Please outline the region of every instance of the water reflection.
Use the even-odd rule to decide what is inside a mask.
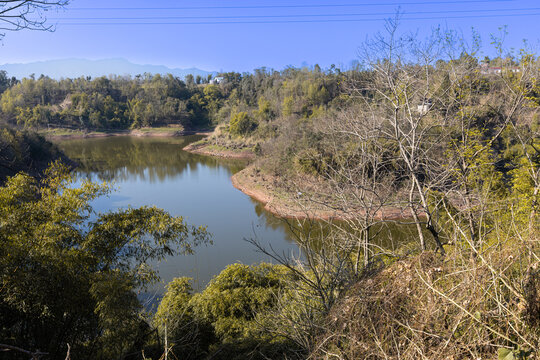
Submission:
[[[92,204],[98,213],[120,208],[153,205],[162,208],[176,216],[183,216],[189,224],[206,225],[213,235],[214,245],[196,248],[194,255],[170,258],[165,262],[156,265],[165,284],[179,276],[194,277],[196,289],[203,289],[210,279],[229,264],[237,262],[249,264],[272,260],[243,240],[256,237],[263,246],[274,249],[278,253],[298,253],[297,238],[309,234],[314,247],[324,246],[323,241],[336,227],[345,230],[343,234],[354,240],[354,232],[347,223],[335,223],[315,222],[301,230],[294,221],[287,222],[274,216],[266,211],[261,203],[252,199],[232,186],[230,176],[239,171],[246,165],[245,161],[221,159],[188,153],[181,149],[189,143],[201,139],[200,135],[177,138],[147,138],[117,137],[63,141],[58,144],[67,155],[80,164],[77,174],[82,179],[113,181],[117,190],[108,197],[99,199]],[[374,243],[385,249],[393,250],[416,238],[414,226],[391,224],[374,225],[371,234],[377,234]],[[159,293],[164,289],[162,285],[155,288]]]
[[[110,181],[114,180],[119,181],[133,180],[146,181],[150,183],[155,183],[177,178],[182,175],[184,171],[196,172],[200,164],[212,168],[216,168],[225,166],[233,173],[239,171],[245,166],[245,162],[238,160],[217,159],[211,157],[188,153],[180,150],[189,143],[199,140],[202,136],[194,136],[163,138],[142,138],[121,136],[119,137],[67,140],[59,143],[60,146],[69,157],[79,163],[79,171],[85,175],[96,174],[99,180]]]
[[[188,153],[181,150],[185,145],[200,139],[199,135],[179,138],[145,138],[117,137],[63,141],[58,144],[67,155],[80,164],[77,174],[82,179],[114,181],[116,191],[108,197],[99,199],[93,203],[94,209],[101,212],[133,206],[155,205],[177,216],[183,216],[189,224],[206,225],[213,236],[214,245],[196,248],[193,256],[178,256],[156,265],[165,284],[177,276],[190,276],[196,280],[196,288],[202,289],[210,279],[229,264],[237,262],[251,264],[270,260],[243,239],[256,237],[266,244],[281,252],[297,252],[297,248],[283,223],[264,210],[262,205],[233,187],[230,179],[231,175],[242,169],[246,163],[240,160],[219,159]],[[155,288],[159,293],[163,286]]]
[[[290,242],[297,242],[301,237],[305,241],[306,237],[310,238],[312,244],[316,247],[322,247],[323,239],[328,238],[331,233],[339,237],[351,239],[356,239],[360,238],[359,231],[355,230],[361,227],[361,225],[343,221],[332,221],[296,220],[278,218],[265,210],[263,204],[251,198],[256,213],[259,217],[264,218],[266,226],[272,229],[284,231],[285,239]],[[411,220],[402,219],[398,221],[391,221],[377,222],[370,228],[370,236],[372,244],[376,247],[390,251],[396,251],[405,245],[417,242],[418,236],[416,226]],[[424,228],[423,231],[425,238],[428,239],[428,244],[433,245],[431,232]]]

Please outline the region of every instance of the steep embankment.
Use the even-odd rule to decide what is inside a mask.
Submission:
[[[524,244],[520,241],[509,240],[503,248],[494,247],[485,251],[485,258],[475,257],[465,249],[458,247],[450,250],[445,258],[430,251],[416,256],[405,257],[388,266],[373,266],[369,273],[349,288],[327,316],[310,358],[323,359],[331,352],[336,359],[508,359],[539,359],[538,349],[540,330],[540,279],[537,272],[538,261],[520,258]],[[530,245],[538,240],[534,238],[524,243]]]
[[[36,133],[27,131],[19,131],[6,127],[0,128],[0,183],[3,183],[8,176],[12,176],[20,172],[25,172],[32,176],[39,177],[52,161],[60,159],[66,164],[70,165],[74,165],[55,145],[47,141],[41,136]]]
[[[312,218],[327,220],[335,219],[342,220],[357,218],[359,214],[365,213],[365,209],[358,207],[351,207],[346,213],[333,203],[332,196],[324,193],[311,184],[290,183],[275,176],[263,173],[253,164],[232,176],[231,180],[234,187],[255,199],[265,204],[265,209],[278,217],[302,219]],[[411,216],[408,209],[387,206],[374,213],[374,218],[388,220],[406,218]],[[300,187],[304,191],[299,191]]]

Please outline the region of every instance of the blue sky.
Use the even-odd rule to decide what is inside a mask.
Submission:
[[[438,26],[459,31],[470,37],[472,26],[481,34],[486,53],[490,56],[490,34],[497,33],[499,27],[507,25],[506,47],[520,48],[523,39],[528,39],[531,45],[538,48],[540,29],[540,0],[472,0],[466,1],[452,0],[333,0],[223,1],[145,0],[73,0],[64,11],[47,13],[50,23],[56,24],[56,31],[51,33],[30,31],[7,33],[0,48],[0,63],[28,62],[62,58],[79,58],[98,59],[120,57],[140,64],[157,64],[180,68],[197,67],[205,70],[222,71],[249,71],[262,66],[279,70],[289,65],[320,64],[324,69],[332,64],[345,68],[356,58],[359,45],[384,27],[384,19],[392,16],[398,8],[403,14],[401,31],[417,31],[420,37]]]

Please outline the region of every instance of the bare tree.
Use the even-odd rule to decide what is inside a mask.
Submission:
[[[260,251],[272,258],[276,262],[283,265],[290,271],[288,276],[282,280],[286,283],[284,290],[276,294],[277,299],[275,308],[272,312],[265,315],[265,321],[260,323],[261,329],[274,335],[292,341],[303,351],[310,352],[317,336],[324,331],[324,319],[343,292],[354,279],[351,252],[342,251],[347,241],[342,238],[343,232],[335,231],[332,225],[328,223],[311,219],[286,220],[299,248],[299,253],[295,255],[275,252],[271,247],[266,247],[256,238],[246,239]]]
[[[368,267],[373,256],[381,252],[389,254],[387,250],[377,246],[373,241],[379,234],[375,227],[391,219],[404,215],[395,203],[395,174],[390,170],[393,157],[385,147],[384,141],[381,141],[382,131],[381,123],[368,111],[360,107],[341,112],[321,123],[322,132],[326,134],[328,147],[334,158],[325,164],[322,176],[335,202],[323,204],[338,211],[341,221],[333,229],[342,233],[343,242],[340,249],[351,256],[353,263],[353,273],[358,277],[364,269]]]
[[[437,205],[432,202],[431,195],[445,186],[449,180],[449,173],[442,160],[449,138],[448,132],[442,129],[452,121],[454,114],[454,107],[448,94],[455,82],[461,78],[450,78],[437,69],[440,58],[456,43],[443,41],[449,36],[436,28],[424,41],[418,40],[416,34],[398,34],[398,17],[386,23],[386,34],[380,34],[365,43],[361,50],[360,54],[364,68],[370,75],[365,79],[354,82],[353,92],[364,104],[366,111],[380,122],[381,131],[380,140],[386,142],[386,146],[395,147],[397,170],[402,178],[396,180],[401,183],[403,189],[407,188],[408,208],[416,226],[421,247],[425,250],[428,246],[421,226],[424,225],[431,234],[439,251],[445,253],[436,217]],[[471,67],[462,67],[462,77],[471,71]]]
[[[35,30],[50,31],[54,30],[54,26],[47,22],[46,12],[59,9],[65,7],[69,2],[69,0],[5,0],[0,2],[0,30],[7,31],[19,31],[24,29]]]

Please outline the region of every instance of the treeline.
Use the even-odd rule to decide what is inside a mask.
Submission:
[[[279,195],[298,205],[309,219],[289,222],[303,257],[296,258],[266,250],[254,239],[252,244],[280,265],[229,266],[200,293],[193,293],[189,279],[179,278],[170,283],[154,317],[143,316],[134,292],[156,278],[146,266],[146,260],[173,253],[176,245],[191,251],[190,233],[196,243],[208,240],[204,229],[194,229],[156,209],[133,209],[102,215],[85,230],[79,225],[90,219],[91,209],[88,202],[107,190],[91,183],[72,190],[69,175],[53,169],[48,181],[40,185],[20,174],[0,190],[3,225],[0,230],[2,285],[2,336],[12,344],[48,350],[56,358],[64,358],[67,342],[80,358],[143,358],[147,357],[222,358],[418,359],[469,358],[535,359],[540,347],[540,216],[540,64],[537,55],[524,50],[514,58],[500,57],[493,62],[499,66],[491,72],[479,62],[477,48],[467,48],[451,33],[421,41],[391,32],[387,38],[365,43],[363,67],[345,72],[334,69],[287,69],[281,72],[258,70],[251,74],[224,73],[222,83],[199,85],[170,78],[63,80],[54,84],[110,84],[114,90],[122,83],[136,90],[124,103],[141,101],[141,110],[151,104],[144,96],[159,93],[157,84],[176,83],[172,88],[185,89],[189,95],[169,98],[198,104],[206,122],[218,125],[215,132],[202,145],[226,148],[250,147],[260,156],[249,169],[252,178],[271,179],[266,189],[280,188]],[[396,223],[408,223],[416,232],[404,246],[389,248],[376,241],[381,228]],[[57,101],[69,110],[89,93],[82,91],[59,96]],[[43,80],[26,79],[7,90],[1,100],[18,98],[17,91]],[[321,208],[339,216],[342,221],[315,221]],[[34,101],[25,111],[56,106],[31,96]],[[170,97],[156,97],[155,110]],[[125,127],[140,126],[128,117]],[[385,217],[389,209],[397,211],[397,216]]]
[[[147,74],[133,78],[113,76],[109,77],[54,80],[45,76],[26,78],[19,81],[7,78],[4,71],[2,85],[5,89],[0,99],[1,119],[5,123],[26,128],[39,129],[54,127],[65,127],[77,129],[124,129],[144,127],[179,125],[188,128],[199,128],[215,124],[230,116],[231,112],[239,112],[258,107],[258,117],[252,121],[267,121],[283,114],[302,113],[306,118],[316,114],[339,94],[339,71],[330,70],[324,73],[317,67],[312,71],[291,68],[281,72],[258,69],[253,74],[227,73],[221,74],[219,83],[201,83],[189,76],[184,80],[170,75],[165,76]],[[236,131],[243,132],[251,130],[249,126],[240,126]]]

